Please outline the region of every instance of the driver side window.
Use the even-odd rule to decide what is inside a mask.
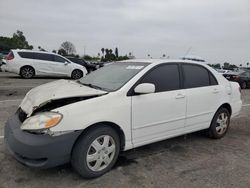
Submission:
[[[152,69],[144,76],[140,82],[141,83],[150,83],[154,84],[156,89],[155,92],[162,92],[167,91],[176,90],[180,89],[180,85],[179,66],[176,64],[164,64]]]
[[[62,63],[69,62],[67,60],[59,56],[54,55],[54,61],[57,62]]]

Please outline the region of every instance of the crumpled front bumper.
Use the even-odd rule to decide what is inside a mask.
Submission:
[[[44,134],[42,135],[38,134],[34,134],[27,132],[21,130],[20,127],[22,123],[19,119],[17,112],[6,122],[5,129],[5,136],[4,134],[5,143],[7,147],[11,153],[17,160],[23,164],[31,167],[46,168],[57,166],[66,163],[70,161],[72,148],[73,148],[74,144],[82,131],[77,131],[62,135],[58,136],[52,136]]]

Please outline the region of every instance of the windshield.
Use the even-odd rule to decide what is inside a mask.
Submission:
[[[125,84],[139,72],[145,67],[149,64],[147,63],[127,63],[117,62],[105,66],[91,73],[79,80],[83,85],[87,85],[87,86],[99,89],[109,91],[114,91],[120,88]]]

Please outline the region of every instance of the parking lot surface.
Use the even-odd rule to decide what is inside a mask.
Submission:
[[[53,78],[36,78],[28,80],[23,79],[13,74],[0,72],[0,187],[127,187],[212,187],[250,187],[250,104],[250,89],[244,90],[242,92],[243,107],[240,115],[232,119],[229,131],[225,137],[219,140],[213,140],[208,138],[201,132],[186,135],[152,144],[125,152],[121,154],[115,167],[110,172],[99,178],[91,180],[82,179],[77,173],[75,173],[69,164],[50,169],[42,170],[26,167],[16,161],[8,152],[4,145],[3,133],[4,125],[9,116],[15,112],[25,94],[32,88],[57,79]]]

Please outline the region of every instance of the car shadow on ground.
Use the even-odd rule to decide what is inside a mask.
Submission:
[[[192,140],[208,140],[210,139],[205,136],[204,131],[199,131],[201,132],[197,132],[177,137],[158,142],[147,145],[130,150],[123,152],[121,152],[119,156],[117,161],[112,170],[116,170],[118,168],[123,167],[127,167],[134,164],[136,165],[138,162],[138,160],[141,160],[145,158],[150,157],[161,154],[162,153],[169,152],[173,152],[173,153],[182,155],[186,151],[185,146],[186,142],[192,142]],[[28,167],[24,167],[29,171],[31,171],[38,176],[48,176],[48,177],[52,175],[57,174],[64,176],[66,175],[69,176],[75,180],[81,180],[82,178],[78,173],[73,170],[70,163],[68,163],[60,166],[48,169],[36,169]]]

